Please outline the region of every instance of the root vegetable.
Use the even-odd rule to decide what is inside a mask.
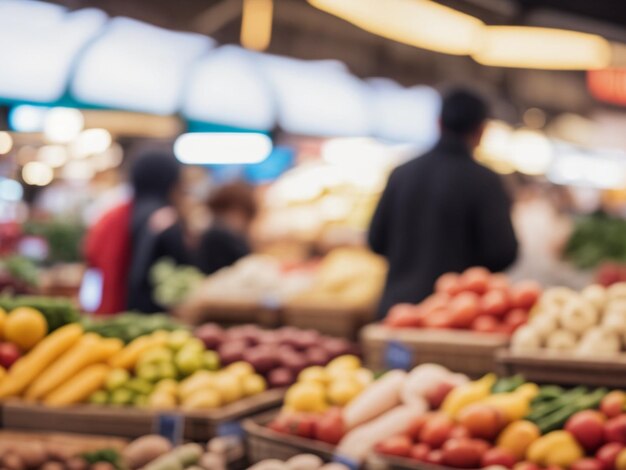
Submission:
[[[621,345],[620,338],[616,334],[601,327],[597,327],[589,330],[583,337],[576,351],[576,354],[593,357],[609,356],[619,353]]]
[[[318,470],[323,464],[322,459],[315,455],[309,454],[303,454],[290,458],[286,463],[286,467],[290,470]]]
[[[512,337],[511,344],[511,348],[513,352],[522,354],[535,352],[541,349],[542,342],[540,336],[534,327],[529,325],[518,328]]]
[[[148,435],[136,439],[125,448],[123,453],[123,457],[127,464],[131,469],[135,469],[143,467],[163,455],[171,451],[172,447],[170,441],[159,435]]]
[[[567,302],[561,311],[559,318],[560,324],[567,330],[576,334],[581,334],[598,323],[598,313],[593,305],[589,302],[581,298]]]
[[[541,340],[545,340],[548,336],[558,328],[558,318],[559,314],[558,311],[551,309],[546,309],[538,312],[531,320],[529,324],[538,335]]]
[[[571,289],[564,287],[555,287],[546,290],[541,297],[538,304],[542,307],[547,307],[560,309],[562,307],[568,302],[573,299],[577,299],[581,297],[575,292]]]
[[[585,287],[581,292],[580,295],[594,306],[599,313],[604,309],[608,299],[608,295],[607,291],[603,286],[596,284]]]
[[[607,312],[603,319],[601,325],[604,329],[608,330],[620,335],[626,333],[626,312],[623,312],[615,310],[610,310],[612,311]]]
[[[626,282],[621,282],[612,285],[607,289],[607,293],[609,301],[613,301],[619,299],[626,299]]]
[[[549,350],[556,351],[570,351],[576,348],[577,342],[577,338],[572,332],[565,330],[556,330],[548,337],[546,345]]]

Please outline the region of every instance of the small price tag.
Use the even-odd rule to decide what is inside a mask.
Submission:
[[[228,422],[220,423],[217,427],[217,435],[221,437],[230,436],[234,436],[244,438],[244,432],[240,421],[229,421]]]
[[[333,462],[336,462],[344,465],[350,469],[351,470],[358,470],[361,468],[360,467],[359,463],[353,460],[348,458],[341,455],[335,454],[333,457]]]
[[[155,418],[154,431],[155,433],[164,437],[175,445],[182,443],[184,432],[184,416],[177,414],[160,414]]]
[[[385,356],[386,365],[388,369],[395,369],[410,370],[412,366],[413,356],[411,350],[398,341],[388,341]]]

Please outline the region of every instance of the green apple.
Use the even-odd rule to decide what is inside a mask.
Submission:
[[[150,382],[144,379],[140,378],[133,378],[126,384],[126,388],[138,394],[149,395],[152,391],[154,387]]]
[[[110,403],[116,405],[127,405],[132,404],[134,399],[135,395],[132,391],[127,389],[122,388],[116,390],[111,394],[111,398]]]
[[[133,404],[137,407],[142,408],[147,407],[149,402],[148,395],[147,395],[140,394],[135,396],[133,400]]]
[[[170,362],[165,362],[158,365],[158,375],[160,380],[165,379],[176,379],[178,375],[178,371],[174,363]]]
[[[166,362],[171,362],[173,359],[173,355],[172,351],[165,347],[157,347],[147,351],[140,357],[139,361],[139,365],[146,364],[150,364]]]
[[[208,350],[202,353],[203,363],[203,368],[212,371],[216,371],[220,369],[220,359],[219,354],[215,351]]]
[[[191,338],[186,341],[186,342],[181,349],[183,349],[192,350],[197,352],[200,353],[204,352],[206,348],[204,344],[200,339],[196,338]]]
[[[159,364],[144,363],[146,364],[140,364],[137,368],[136,373],[138,377],[147,381],[152,382],[158,381],[160,378]]]
[[[173,351],[178,351],[186,344],[188,340],[192,339],[192,336],[190,332],[186,330],[175,330],[170,333],[167,344]]]
[[[95,392],[89,397],[89,403],[97,405],[103,405],[108,403],[109,399],[109,394],[104,390],[100,390]]]
[[[181,373],[186,376],[191,374],[202,368],[203,364],[203,359],[202,354],[197,351],[193,348],[182,348],[176,355],[175,362],[176,366]]]
[[[107,376],[105,386],[108,391],[113,391],[124,386],[130,379],[130,375],[128,371],[124,369],[117,368],[110,371]]]

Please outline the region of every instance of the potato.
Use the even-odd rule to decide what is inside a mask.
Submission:
[[[65,468],[63,464],[59,462],[48,461],[40,467],[40,470],[65,470]]]
[[[91,466],[90,470],[116,470],[116,469],[111,463],[107,462],[99,462]]]
[[[66,463],[67,470],[88,470],[89,466],[88,462],[84,459],[81,457],[76,456],[68,460]]]
[[[275,459],[267,459],[256,464],[247,470],[287,470],[287,467],[285,463],[279,460]]]
[[[604,308],[606,304],[608,295],[606,289],[602,286],[597,284],[593,284],[586,287],[581,291],[581,296],[595,307],[597,311],[601,312]]]
[[[576,348],[577,344],[577,338],[574,334],[569,331],[563,330],[557,330],[550,335],[547,340],[547,348],[552,351],[570,351]]]
[[[31,468],[38,468],[44,464],[48,458],[48,454],[43,444],[40,442],[34,441],[36,442],[22,442],[16,445],[15,451],[20,457],[26,467]]]
[[[203,455],[200,460],[198,464],[201,469],[206,470],[226,470],[226,463],[223,455],[218,454],[213,452],[208,452]]]
[[[137,469],[142,467],[153,461],[159,457],[171,451],[172,447],[171,442],[159,435],[148,435],[139,438],[129,444],[123,451],[122,456],[129,468],[133,469]]]
[[[301,455],[295,456],[290,459],[286,462],[286,466],[288,470],[317,470],[323,465],[323,461],[318,456],[310,454],[303,454]]]
[[[321,467],[320,466],[320,470],[349,470],[349,468],[343,464],[334,462],[335,463],[329,463]]]

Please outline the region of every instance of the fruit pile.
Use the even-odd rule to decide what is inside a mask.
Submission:
[[[180,323],[176,321],[168,314],[154,314],[148,315],[130,312],[126,312],[106,317],[82,317],[81,323],[86,332],[92,332],[104,337],[109,337],[121,339],[126,344],[139,337],[151,334],[160,330],[172,331],[184,328]]]
[[[269,459],[259,462],[248,469],[249,470],[324,470],[349,470],[348,466],[338,463],[331,463],[325,464],[320,457],[310,454],[302,454],[295,456],[284,462],[276,459]]]
[[[612,356],[621,353],[626,345],[626,283],[617,283],[607,288],[597,285],[591,285],[579,292],[563,287],[552,288],[545,291],[535,308],[529,324],[516,331],[512,338],[511,346],[513,351],[520,354],[535,353],[544,349],[551,351],[570,353],[588,357]]]
[[[438,279],[435,286],[435,293],[417,305],[407,304],[397,304],[389,312],[384,324],[392,327],[441,328],[469,329],[479,332],[511,334],[528,320],[529,313],[542,292],[540,286],[535,281],[521,281],[512,285],[504,274],[493,274],[483,268],[477,267],[466,270],[463,274],[451,273],[445,274]]]
[[[354,346],[346,340],[324,336],[313,330],[303,330],[291,327],[285,327],[275,330],[264,330],[254,325],[247,325],[225,329],[215,324],[208,323],[195,329],[194,335],[203,342],[207,349],[217,351],[222,364],[227,365],[240,361],[244,361],[252,365],[257,373],[265,377],[271,387],[284,387],[293,384],[301,371],[310,366],[323,366],[336,357],[354,352]]]
[[[45,337],[48,331],[48,325],[45,318],[41,312],[29,307],[17,307],[7,314],[4,310],[0,308],[0,336],[4,341],[0,342],[0,380],[19,358],[30,350]]]
[[[12,311],[21,307],[27,307],[36,310],[45,317],[47,325],[47,331],[51,332],[62,326],[79,321],[80,317],[79,312],[69,299],[58,297],[26,296],[0,296],[0,308],[7,312]]]
[[[624,264],[613,262],[605,262],[600,265],[597,270],[595,275],[595,279],[597,283],[605,287],[608,287],[614,284],[622,282],[626,282],[626,264]]]
[[[250,364],[243,362],[236,362],[221,370],[218,353],[206,349],[203,343],[185,330],[177,330],[172,332],[158,331],[149,336],[141,337],[132,342],[116,357],[111,358],[109,364],[115,367],[106,376],[104,388],[93,393],[89,398],[90,403],[99,404],[130,405],[165,410],[180,407],[185,410],[214,409],[245,397],[255,395],[266,390],[267,386],[264,378],[256,374]]]

